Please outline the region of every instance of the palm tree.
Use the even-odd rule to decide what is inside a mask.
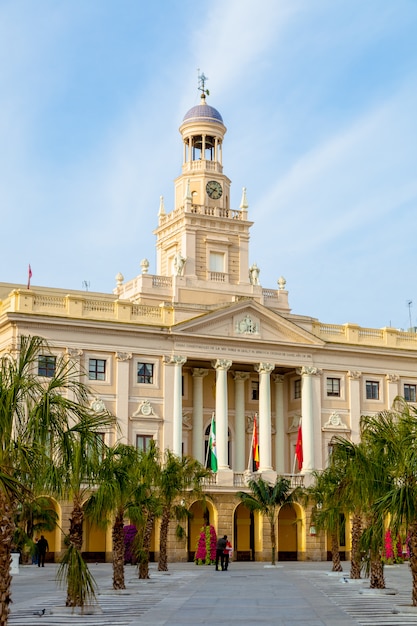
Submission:
[[[155,520],[162,515],[163,505],[161,498],[156,487],[159,481],[161,472],[160,457],[159,452],[153,440],[149,449],[141,454],[139,465],[139,469],[140,479],[134,494],[133,502],[128,506],[141,511],[141,515],[137,521],[138,529],[135,539],[135,553],[138,564],[138,575],[139,579],[149,579],[149,565],[151,538]]]
[[[57,526],[58,516],[55,510],[51,507],[51,503],[49,499],[43,496],[34,497],[31,493],[24,501],[18,503],[17,511],[15,521],[16,530],[13,543],[15,548],[23,555],[28,556],[28,552],[33,555],[35,550],[34,535],[43,531],[51,531]]]
[[[107,453],[103,438],[103,431],[113,424],[113,418],[105,412],[97,414],[92,411],[87,411],[79,417],[79,421],[64,432],[61,438],[53,441],[52,446],[52,456],[56,462],[50,466],[47,478],[48,487],[61,499],[66,499],[72,501],[72,509],[66,550],[64,554],[57,574],[59,582],[67,586],[66,606],[82,608],[85,604],[95,601],[95,583],[82,556],[84,510],[83,505],[92,490],[97,484],[99,480],[99,470],[101,462]]]
[[[79,379],[79,374],[77,366],[65,356],[57,357],[53,374],[50,378],[40,378],[37,374],[38,356],[49,352],[49,348],[44,338],[21,336],[19,346],[13,354],[7,353],[0,358],[0,515],[2,522],[0,526],[0,626],[7,624],[11,599],[11,577],[10,573],[11,553],[18,503],[29,497],[33,486],[44,478],[44,467],[53,465],[55,458],[51,453],[51,443],[68,430],[70,424],[75,424],[89,411],[87,407],[88,389]]]
[[[252,512],[256,511],[262,514],[268,520],[270,527],[271,551],[271,565],[275,565],[276,559],[276,519],[278,511],[282,506],[290,504],[296,500],[300,491],[293,490],[289,480],[281,476],[277,476],[275,484],[272,485],[260,477],[260,478],[250,480],[248,484],[251,493],[241,491],[236,494],[243,504]]]
[[[140,465],[140,457],[138,451],[132,446],[119,443],[107,451],[98,472],[98,488],[89,498],[84,508],[85,515],[98,525],[107,526],[109,517],[113,517],[112,536],[113,562],[113,589],[125,589],[124,568],[125,546],[123,529],[125,516],[128,511],[132,523],[140,517],[140,508],[134,505],[134,496],[140,477],[139,469]]]
[[[157,485],[158,491],[162,504],[162,515],[160,533],[160,550],[158,566],[158,571],[168,571],[167,552],[167,542],[169,525],[172,518],[183,518],[188,515],[188,510],[186,504],[187,500],[192,496],[202,496],[202,479],[211,473],[203,467],[197,460],[187,456],[181,458],[177,456],[169,450],[166,450],[163,466],[161,470]]]
[[[340,437],[336,437],[333,442],[333,448],[332,460],[344,466],[344,475],[341,481],[341,492],[345,508],[354,512],[354,521],[356,521],[352,528],[352,534],[355,530],[357,540],[360,529],[357,525],[361,523],[362,519],[365,521],[364,528],[359,539],[356,543],[352,542],[352,552],[358,561],[358,553],[369,554],[370,587],[384,589],[385,585],[382,557],[382,552],[384,536],[384,516],[374,508],[374,504],[385,492],[389,481],[381,456],[366,436],[366,432],[362,431],[360,443],[355,444]]]
[[[410,559],[410,567],[412,574],[412,605],[417,607],[417,443],[417,409],[409,405],[402,399],[396,399],[395,410],[382,412],[374,416],[364,416],[361,421],[363,435],[367,442],[372,446],[387,477],[387,482],[384,494],[375,502],[374,506],[378,514],[390,515],[390,523],[395,535],[405,526],[409,534],[411,552]]]
[[[332,571],[343,571],[340,558],[339,545],[340,522],[342,513],[344,512],[341,488],[341,483],[343,476],[343,469],[332,462],[326,469],[321,472],[313,472],[314,482],[306,491],[306,495],[308,500],[313,503],[312,516],[312,521],[318,530],[327,531],[330,535],[332,559]]]

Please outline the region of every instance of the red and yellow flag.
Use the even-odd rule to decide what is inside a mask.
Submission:
[[[257,422],[257,418],[255,414],[253,424],[253,467],[254,471],[258,470],[259,468],[259,446],[258,437]]]
[[[301,471],[303,464],[303,457],[302,436],[302,429],[300,424],[298,431],[297,442],[296,441],[295,454],[297,459],[298,465],[298,470]]]

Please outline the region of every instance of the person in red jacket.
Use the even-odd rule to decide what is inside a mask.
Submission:
[[[224,570],[228,571],[227,570],[229,565],[229,561],[232,555],[232,546],[231,542],[227,539],[226,540],[226,547],[224,551]]]

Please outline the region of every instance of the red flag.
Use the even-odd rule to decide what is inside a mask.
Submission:
[[[258,435],[257,428],[256,415],[254,416],[253,429],[253,439],[252,443],[253,447],[253,467],[254,471],[258,470],[259,468],[259,450]]]
[[[298,470],[301,471],[303,463],[303,457],[302,436],[302,429],[300,424],[298,431],[298,433],[297,440],[295,450],[295,455],[297,459],[298,463]]]
[[[31,266],[29,263],[28,270],[28,276],[27,289],[30,289],[30,282],[32,277],[32,273]]]

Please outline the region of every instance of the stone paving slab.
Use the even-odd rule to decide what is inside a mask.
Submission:
[[[89,566],[99,587],[98,610],[89,614],[74,614],[65,609],[65,590],[59,588],[55,581],[57,565],[47,563],[44,569],[33,566],[20,566],[18,575],[14,576],[12,586],[12,604],[9,626],[37,625],[54,626],[72,625],[77,626],[184,626],[202,624],[225,626],[245,625],[314,626],[350,626],[354,624],[365,626],[398,626],[402,624],[417,624],[417,609],[411,608],[411,574],[407,564],[385,569],[387,587],[396,594],[371,594],[368,581],[346,584],[349,574],[349,563],[344,564],[345,573],[335,575],[330,572],[331,562],[284,562],[272,568],[263,563],[232,563],[227,572],[215,572],[214,568],[186,563],[169,564],[169,573],[158,572],[155,564],[151,564],[150,580],[139,581],[135,567],[127,566],[125,570],[127,591],[117,592],[112,591],[112,564],[94,564]]]

